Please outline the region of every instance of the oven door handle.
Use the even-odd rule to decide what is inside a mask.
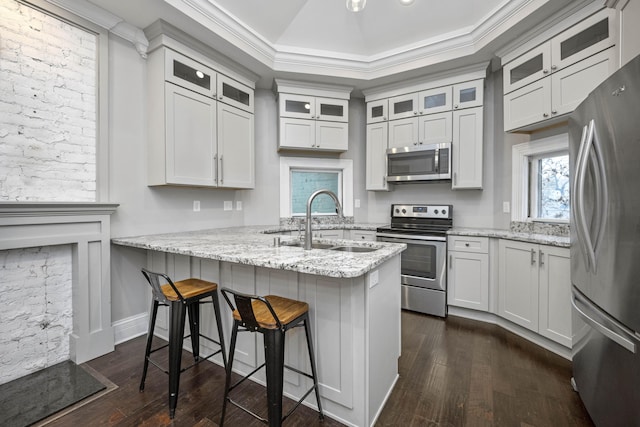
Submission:
[[[383,233],[377,233],[377,237],[389,238],[396,239],[404,241],[413,241],[417,240],[424,241],[429,241],[446,242],[447,238],[442,236],[436,236],[414,235],[403,235]]]

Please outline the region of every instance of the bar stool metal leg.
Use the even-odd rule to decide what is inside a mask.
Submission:
[[[226,370],[228,356],[225,350],[225,346],[223,332],[223,328],[220,309],[218,293],[216,291],[212,296],[214,307],[214,311],[218,333],[218,337],[219,343],[221,350],[222,358]]]
[[[316,398],[318,406],[319,417],[322,421],[324,418],[319,391],[318,378],[314,353],[311,331],[308,313],[303,320],[304,324],[308,350],[314,385]]]
[[[199,360],[199,348],[200,350],[199,341],[199,320],[200,310],[199,303],[195,303],[189,304],[187,308],[190,328],[190,335],[192,346],[192,351],[193,357],[196,362]]]
[[[146,376],[147,374],[149,362],[149,356],[150,356],[153,339],[153,333],[155,326],[159,304],[157,300],[153,300],[150,319],[149,324],[149,331],[147,339],[142,377],[139,389],[141,393],[144,389]]]
[[[282,423],[282,404],[284,377],[284,358],[285,342],[284,331],[280,329],[273,329],[263,331],[265,350],[266,376],[269,427],[280,427]]]
[[[231,337],[228,357],[226,367],[225,392],[223,400],[223,405],[221,414],[220,427],[223,427],[227,404],[229,397],[230,388],[231,384],[231,376],[236,343],[239,324],[240,321],[234,320]]]
[[[178,398],[179,386],[179,382],[181,370],[181,363],[183,340],[183,335],[185,323],[186,309],[185,304],[179,301],[170,303],[170,317],[169,346],[169,401],[170,419],[174,418]]]

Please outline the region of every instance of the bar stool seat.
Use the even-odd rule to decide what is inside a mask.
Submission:
[[[170,417],[174,419],[179,389],[179,378],[181,373],[201,362],[221,353],[225,368],[227,363],[223,336],[218,294],[218,284],[195,278],[191,278],[174,282],[165,274],[152,272],[143,268],[142,273],[152,287],[152,304],[142,377],[140,385],[140,392],[144,391],[145,381],[149,362],[169,375],[169,407]],[[159,305],[169,307],[170,314],[169,339],[168,344],[152,349],[153,335]],[[215,340],[200,333],[199,326],[200,304],[212,303],[216,320],[219,340]],[[194,363],[182,369],[182,350],[184,338],[191,338]],[[169,346],[169,365],[167,369],[154,361],[150,356],[154,353]],[[218,345],[219,349],[204,357],[200,357],[200,337]],[[189,335],[184,335],[186,313],[189,312]],[[210,297],[211,301],[204,301]]]
[[[261,296],[243,294],[223,287],[220,291],[231,309],[234,322],[233,326],[226,372],[225,392],[221,417],[220,427],[223,426],[227,403],[230,403],[272,427],[281,426],[282,422],[292,413],[311,392],[315,391],[320,420],[324,419],[319,392],[317,374],[309,321],[309,308],[308,303],[273,295]],[[264,335],[265,362],[231,386],[231,376],[236,342],[238,332],[258,332]],[[263,418],[229,398],[230,392],[241,383],[262,368],[266,368],[268,419]],[[284,364],[285,332],[296,327],[304,327],[311,368],[311,374]],[[313,380],[313,386],[301,397],[293,408],[283,418],[282,413],[282,402],[284,379],[284,367]]]

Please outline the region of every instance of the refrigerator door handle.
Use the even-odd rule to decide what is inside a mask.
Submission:
[[[571,197],[572,210],[575,221],[577,239],[585,256],[585,262],[587,270],[590,270],[590,263],[589,248],[585,242],[589,238],[588,231],[584,217],[584,204],[583,199],[585,174],[584,170],[586,167],[586,157],[585,150],[587,138],[589,132],[590,126],[584,125],[581,140],[576,161],[576,165],[573,186],[573,191]]]
[[[590,307],[589,303],[585,301],[574,291],[572,294],[571,303],[573,307],[578,314],[585,322],[608,338],[627,350],[632,353],[636,354],[636,344],[632,341],[599,322],[585,312],[585,311],[594,311],[595,309]],[[634,335],[629,331],[623,331],[623,326],[615,324],[613,319],[607,319],[612,325],[619,329],[624,333]],[[584,310],[578,306],[579,304],[585,307],[586,310]]]
[[[609,199],[607,178],[602,148],[594,120],[591,120],[593,131],[592,135],[593,139],[593,146],[595,150],[595,161],[597,174],[596,175],[596,187],[597,195],[596,204],[597,215],[596,220],[597,230],[595,234],[594,255],[594,261],[596,260],[604,237],[604,231],[608,213],[608,203]],[[596,265],[594,262],[593,270],[595,274],[596,269]]]

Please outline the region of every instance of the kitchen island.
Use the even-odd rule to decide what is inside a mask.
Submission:
[[[400,254],[406,245],[377,242],[357,242],[345,240],[313,240],[330,248],[305,250],[298,246],[299,240],[291,237],[280,237],[280,245],[271,233],[278,233],[271,227],[236,227],[228,228],[111,239],[112,243],[147,250],[147,268],[167,274],[175,280],[195,276],[244,293],[263,295],[272,294],[305,301],[309,304],[313,338],[317,359],[320,390],[325,415],[348,425],[369,426],[374,424],[398,377],[397,363],[400,352]],[[246,375],[263,362],[264,357],[261,334],[241,334],[238,338],[233,370]],[[303,330],[294,329],[287,333],[286,360],[288,365],[308,371],[308,359]],[[296,399],[310,387],[311,380],[285,369],[285,394]],[[204,333],[217,337],[214,313],[203,307],[201,326]],[[223,331],[228,345],[232,323],[230,309],[223,303]],[[159,313],[156,329],[156,335],[167,337],[168,333],[167,313]],[[310,396],[304,402],[312,407],[316,407],[315,397]],[[262,371],[256,380],[264,384],[265,378]],[[222,365],[219,355],[214,361]]]

